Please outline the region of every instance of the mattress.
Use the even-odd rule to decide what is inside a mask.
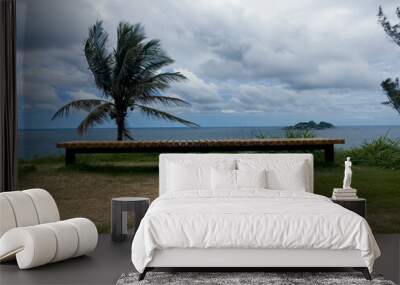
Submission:
[[[217,195],[200,195],[195,191],[188,191],[165,193],[154,201],[140,224],[132,244],[132,261],[136,269],[140,272],[151,262],[156,250],[171,249],[321,249],[344,250],[359,250],[366,266],[372,271],[374,260],[379,257],[380,252],[369,226],[364,218],[332,202],[326,197],[306,192],[257,189],[248,189],[239,191]]]

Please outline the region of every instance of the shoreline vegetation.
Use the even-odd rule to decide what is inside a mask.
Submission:
[[[84,216],[93,220],[97,225],[99,232],[110,232],[110,201],[112,197],[125,196],[144,196],[154,200],[158,195],[158,153],[153,154],[100,154],[82,155],[78,157],[76,165],[64,166],[64,156],[43,157],[31,160],[20,160],[19,169],[18,189],[41,187],[51,192],[60,208],[60,213],[63,219],[79,216]],[[397,212],[400,207],[400,198],[398,186],[400,182],[400,139],[396,140],[384,136],[365,143],[358,147],[350,149],[337,149],[334,163],[324,163],[323,153],[319,151],[314,152],[315,162],[315,194],[331,197],[332,189],[341,185],[343,177],[343,162],[346,156],[351,156],[353,163],[353,187],[357,189],[359,196],[368,199],[368,214],[367,219],[374,231],[380,233],[400,233],[400,217]]]

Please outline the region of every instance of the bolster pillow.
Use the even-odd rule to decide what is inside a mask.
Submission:
[[[98,239],[98,235],[96,227],[90,220],[83,218],[75,218],[67,220],[32,226],[13,228],[6,232],[0,239],[0,261],[8,260],[16,257],[17,262],[20,269],[26,269],[39,266],[47,263],[54,262],[86,254],[95,249]]]

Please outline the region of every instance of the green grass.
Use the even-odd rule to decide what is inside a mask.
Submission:
[[[18,184],[19,190],[34,187],[41,187],[50,191],[55,198],[59,206],[62,218],[68,218],[82,216],[92,219],[96,224],[100,232],[109,232],[110,226],[110,201],[112,197],[123,196],[145,196],[153,199],[158,196],[158,154],[103,154],[99,155],[84,155],[78,156],[76,165],[66,167],[63,160],[59,157],[50,157],[28,161],[21,161],[19,165],[19,179]],[[353,168],[353,181],[352,186],[358,189],[358,194],[368,200],[367,205],[368,221],[375,232],[384,233],[400,233],[400,169],[389,169],[370,165],[364,161],[354,161]],[[315,193],[331,197],[332,189],[341,185],[343,177],[343,161],[349,151],[338,151],[336,157],[336,164],[326,164],[323,160],[323,152],[314,152],[315,164]]]
[[[367,219],[373,230],[380,233],[400,233],[400,170],[392,170],[369,166],[357,165],[353,165],[353,178],[352,187],[358,189],[358,196],[362,197],[367,199]],[[343,177],[343,168],[335,166],[329,167],[317,167],[315,170],[314,192],[321,195],[330,196],[333,188],[341,185]]]

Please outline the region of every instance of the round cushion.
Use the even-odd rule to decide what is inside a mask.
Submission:
[[[59,221],[60,217],[58,209],[55,201],[51,195],[46,190],[40,189],[30,189],[22,191],[22,192],[28,195],[31,199],[36,209],[39,224],[49,223]]]
[[[14,214],[17,227],[22,227],[35,225],[39,223],[37,212],[32,200],[29,195],[21,191],[13,191],[9,192],[4,192],[0,194],[8,200],[12,209]]]
[[[14,228],[17,226],[13,210],[10,203],[7,198],[3,197],[5,196],[0,195],[0,218],[1,216],[0,223],[0,237],[6,232],[10,229]]]
[[[79,256],[87,253],[92,251],[96,248],[98,240],[98,233],[95,224],[91,221],[85,218],[74,218],[63,221],[70,224],[77,230],[79,241],[78,248],[74,256]]]
[[[58,222],[43,224],[44,227],[47,227],[52,230],[56,237],[57,246],[55,255],[51,262],[56,262],[62,260],[67,259],[74,256],[78,248],[78,234],[71,224],[64,222],[66,221]]]
[[[34,226],[14,228],[6,232],[0,239],[0,259],[8,259],[12,256],[15,255],[20,269],[26,269],[42,265],[51,262],[56,254],[57,244],[56,237],[51,229],[39,225]]]
[[[8,230],[0,239],[0,261],[12,259],[15,256],[20,269],[27,269],[45,264],[83,255],[95,249],[98,239],[98,235],[96,227],[90,220],[83,218],[76,218],[63,221],[26,227],[19,227]]]

